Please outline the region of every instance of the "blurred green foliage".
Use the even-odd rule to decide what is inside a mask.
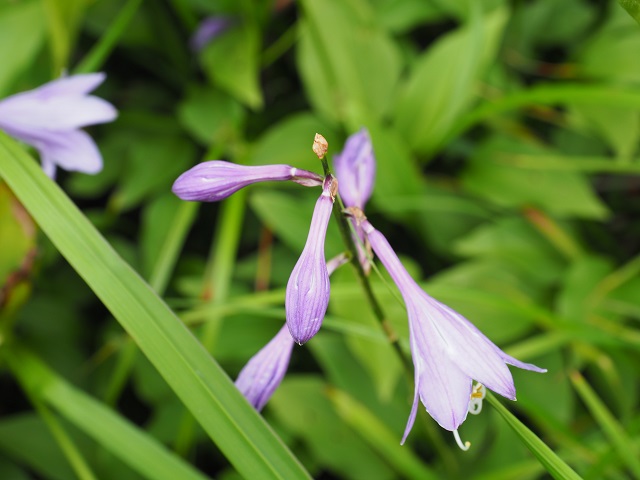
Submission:
[[[322,331],[309,344],[294,350],[289,374],[263,413],[268,422],[314,478],[449,478],[504,479],[568,478],[566,467],[551,451],[587,479],[639,478],[640,436],[640,158],[640,31],[637,1],[379,0],[221,1],[207,0],[14,0],[0,3],[0,99],[88,65],[108,73],[97,94],[115,104],[121,113],[116,122],[89,129],[104,157],[104,170],[96,176],[61,173],[58,182],[109,242],[173,309],[232,377],[278,331],[284,320],[284,286],[303,246],[317,192],[294,185],[258,185],[224,203],[199,206],[178,201],[169,190],[177,175],[203,159],[221,159],[252,165],[283,163],[321,172],[310,146],[315,132],[323,133],[335,155],[348,135],[365,125],[371,134],[378,166],[377,181],[367,213],[430,294],[462,313],[510,354],[549,369],[545,376],[514,370],[519,402],[502,403],[521,420],[489,405],[462,425],[461,437],[474,445],[463,453],[423,410],[405,447],[398,446],[410,409],[412,379],[369,308],[352,267],[346,265],[332,277],[332,298]],[[158,472],[232,479],[240,475],[190,416],[179,398],[183,392],[172,389],[88,287],[36,226],[7,185],[0,183],[0,479],[157,478]],[[385,273],[371,275],[372,286],[409,359],[406,315]],[[232,17],[231,26],[199,53],[190,49],[189,38],[208,14]],[[327,258],[345,250],[334,224],[327,237]]]

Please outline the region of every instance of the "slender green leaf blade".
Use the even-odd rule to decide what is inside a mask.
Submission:
[[[568,479],[579,480],[581,477],[568,465],[559,457],[539,438],[513,415],[491,394],[487,394],[487,400],[519,436],[523,442],[552,476],[557,479],[568,480]]]
[[[640,478],[640,460],[638,460],[638,452],[634,451],[633,445],[631,440],[623,428],[600,399],[578,371],[571,373],[570,378],[577,392],[614,446],[620,458],[627,466],[636,478]]]
[[[46,234],[132,337],[225,455],[241,474],[249,478],[307,478],[306,472],[281,441],[242,396],[222,370],[166,305],[127,263],[123,261],[57,185],[48,178],[37,165],[17,144],[4,134],[0,134],[0,173]]]

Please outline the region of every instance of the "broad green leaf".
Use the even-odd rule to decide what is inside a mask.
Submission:
[[[245,111],[239,103],[231,96],[211,87],[193,86],[188,91],[186,97],[178,106],[178,117],[180,122],[191,135],[202,144],[208,146],[217,143],[225,143],[238,135],[238,130],[244,121]]]
[[[347,125],[353,131],[369,120],[378,121],[391,108],[401,67],[400,58],[397,48],[388,35],[376,22],[374,11],[368,3],[362,0],[303,0],[302,4],[304,15],[300,22],[300,39],[297,51],[297,62],[307,95],[314,107],[326,117]]]
[[[613,270],[611,262],[604,258],[595,255],[582,257],[571,264],[565,273],[562,284],[562,289],[557,298],[557,307],[559,315],[576,322],[584,322],[593,314],[596,307],[592,293],[600,281]]]
[[[636,0],[618,0],[618,2],[629,14],[633,18],[640,24],[640,1]]]
[[[640,109],[627,109],[614,107],[581,105],[583,106],[573,106],[571,119],[581,127],[587,136],[590,132],[596,133],[608,143],[619,159],[630,160],[637,150],[640,137]],[[640,169],[640,165],[636,166]]]
[[[496,54],[498,46],[507,17],[507,12],[502,8],[484,17],[474,14],[470,24],[444,36],[420,57],[414,66],[395,110],[396,128],[416,151],[431,154],[439,147],[456,121],[469,107],[474,98],[476,84]]]
[[[569,376],[577,392],[595,419],[603,430],[605,434],[612,443],[620,458],[626,465],[636,478],[640,478],[640,462],[637,449],[633,448],[631,439],[624,429],[607,408],[606,406],[579,372],[575,371]]]
[[[303,468],[250,405],[244,399],[222,370],[164,303],[113,250],[55,183],[48,179],[34,161],[14,141],[0,133],[0,173],[43,230],[69,262],[79,273],[135,341],[228,459],[244,475],[253,479],[257,475],[267,478],[307,478]]]
[[[207,45],[201,53],[200,59],[204,70],[213,83],[229,93],[242,103],[253,109],[260,109],[263,104],[262,94],[259,82],[259,72],[260,34],[255,24],[237,24],[231,27]]]
[[[104,405],[93,399],[88,395],[72,386],[51,370],[39,359],[29,351],[12,349],[7,355],[12,368],[27,391],[39,401],[45,402],[78,428],[86,433],[145,477],[151,480],[160,479],[183,479],[202,480],[206,477],[160,444],[156,440],[137,428]]]
[[[333,404],[342,421],[349,425],[391,465],[400,473],[407,478],[418,478],[428,480],[434,480],[440,477],[430,469],[409,449],[400,445],[396,435],[387,428],[376,415],[345,392],[335,389],[329,389],[327,394],[329,399]]]
[[[466,236],[459,239],[454,246],[454,251],[458,254],[479,259],[495,259],[505,264],[509,270],[520,271],[525,277],[534,281],[540,285],[549,285],[556,282],[558,278],[563,271],[565,264],[560,256],[551,246],[534,228],[531,224],[520,218],[507,218],[499,219],[496,223],[481,226]]]
[[[407,0],[399,2],[395,0],[382,0],[374,2],[375,13],[379,24],[387,28],[394,33],[403,33],[408,31],[412,28],[424,23],[439,21],[445,16],[445,12],[434,2],[425,2],[422,0]]]
[[[36,414],[26,413],[8,416],[4,415],[0,423],[0,450],[2,457],[11,459],[17,463],[24,465],[44,478],[52,480],[66,480],[74,478],[74,473],[58,447],[43,421]],[[9,479],[14,477],[0,477]]]
[[[491,101],[486,101],[475,109],[459,119],[447,136],[445,142],[460,135],[464,131],[481,122],[501,115],[507,112],[530,106],[541,105],[549,106],[558,105],[593,105],[626,108],[640,108],[640,93],[630,88],[616,88],[605,84],[597,85],[587,85],[575,83],[561,83],[559,84],[539,84],[530,88],[512,93]]]
[[[0,68],[0,97],[4,97],[16,77],[31,64],[44,44],[46,29],[45,23],[46,19],[41,1],[34,0],[19,2],[5,2],[0,7],[0,57],[2,61],[2,68]]]
[[[67,0],[63,1],[55,0],[44,0],[43,3],[45,10],[49,33],[49,42],[53,59],[54,71],[54,76],[62,73],[68,66],[69,58],[72,50],[73,44],[76,38],[79,24],[87,2],[86,0]]]
[[[498,139],[488,142],[476,151],[462,177],[462,183],[467,190],[496,204],[505,207],[518,208],[533,206],[562,217],[577,216],[585,218],[602,219],[607,217],[608,211],[605,205],[594,193],[584,175],[573,172],[547,172],[543,170],[526,170],[518,168],[517,163],[511,165],[510,158],[517,160],[519,153],[531,154],[541,151],[538,147]]]
[[[321,466],[337,472],[348,478],[364,478],[374,480],[390,479],[394,478],[393,472],[370,448],[360,437],[341,421],[325,393],[327,386],[320,377],[308,376],[291,376],[285,379],[268,404],[269,411],[285,429],[305,443]]]
[[[518,435],[520,439],[554,478],[560,480],[580,480],[581,477],[568,465],[547,445],[519,420],[504,407],[491,393],[488,393],[486,399]]]
[[[620,84],[633,84],[640,81],[640,65],[635,61],[636,53],[640,47],[640,35],[638,31],[638,24],[624,11],[611,1],[609,5],[610,14],[602,27],[596,34],[591,36],[580,56],[579,65],[583,75],[593,78],[601,79]]]

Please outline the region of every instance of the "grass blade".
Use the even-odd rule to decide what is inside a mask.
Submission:
[[[505,408],[492,394],[488,393],[486,398],[495,409],[506,421],[527,447],[554,478],[564,480],[580,480],[580,476],[548,447],[545,443]]]
[[[0,132],[0,173],[16,195],[54,244],[136,342],[147,357],[237,470],[248,478],[308,478],[308,474],[279,438],[245,400],[222,369],[209,355],[179,319],[140,277],[113,249],[64,193],[14,141]]]

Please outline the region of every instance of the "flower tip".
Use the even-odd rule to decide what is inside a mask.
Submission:
[[[316,132],[312,148],[313,152],[317,155],[319,159],[322,159],[326,154],[328,150],[328,143],[326,139],[320,134]]]

